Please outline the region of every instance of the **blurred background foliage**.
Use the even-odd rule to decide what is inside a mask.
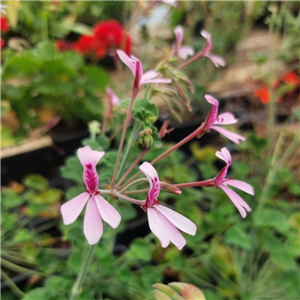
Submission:
[[[185,235],[187,246],[180,252],[173,245],[163,250],[158,241],[149,231],[145,215],[142,210],[126,203],[109,199],[122,215],[122,224],[115,231],[105,225],[104,234],[95,250],[95,254],[79,299],[154,299],[152,284],[175,281],[188,282],[200,288],[208,299],[230,300],[279,299],[299,299],[300,216],[299,211],[299,134],[288,129],[291,124],[299,124],[299,105],[278,128],[274,109],[276,92],[270,87],[270,101],[266,104],[269,119],[262,122],[269,134],[263,134],[255,126],[246,132],[247,141],[236,147],[228,143],[227,147],[234,153],[230,176],[253,184],[256,193],[255,197],[243,196],[253,210],[243,220],[223,191],[208,188],[183,190],[181,196],[172,196],[162,191],[159,199],[192,220],[199,227],[195,237]],[[109,85],[116,85],[112,79],[115,66],[113,60],[112,69],[107,67],[105,60],[112,57],[108,52],[98,61],[75,50],[59,51],[56,40],[76,41],[83,35],[91,34],[96,23],[112,19],[118,20],[132,39],[133,51],[139,58],[147,56],[137,42],[154,45],[154,49],[161,51],[159,57],[163,57],[174,40],[172,29],[182,23],[185,29],[185,44],[191,44],[199,51],[205,44],[199,33],[203,27],[213,35],[213,53],[224,56],[229,64],[234,61],[234,47],[254,23],[268,27],[271,34],[280,32],[285,38],[280,53],[274,53],[277,60],[292,63],[292,71],[299,63],[299,13],[293,2],[275,2],[181,1],[176,8],[167,7],[169,19],[167,38],[158,36],[154,40],[147,26],[142,26],[136,35],[130,17],[133,13],[143,12],[146,20],[150,14],[134,2],[85,1],[6,1],[9,31],[0,33],[5,43],[1,54],[2,146],[14,145],[29,137],[37,137],[60,123],[69,129],[78,125],[86,127],[86,123],[92,120],[101,121],[105,104],[104,90]],[[59,210],[60,203],[72,198],[84,189],[80,163],[75,155],[68,158],[60,169],[62,178],[72,184],[66,191],[50,186],[48,180],[37,174],[27,175],[21,183],[12,182],[8,187],[2,187],[1,216],[2,233],[1,272],[3,283],[2,298],[7,299],[67,299],[88,247],[82,233],[82,216],[71,226],[62,225]],[[161,181],[173,183],[213,178],[222,167],[214,155],[219,148],[219,143],[207,145],[196,140],[182,151],[176,151],[156,165]],[[158,116],[158,110],[149,104],[146,108],[139,107],[135,113],[136,126],[127,135],[131,137],[129,159],[121,163],[125,171],[142,150],[138,147],[139,132],[145,127],[155,129],[154,124]],[[99,135],[82,140],[82,145],[89,145],[96,150],[105,150],[106,154],[99,165],[101,189],[109,182],[116,158],[115,142],[106,137]],[[196,106],[203,95],[208,83],[220,76],[209,60],[197,61],[186,69],[197,90],[190,98]],[[253,58],[262,72],[262,79],[270,86],[277,78],[274,69],[264,68],[271,57],[258,52]],[[154,144],[144,160],[151,161],[166,150],[174,141],[162,142],[154,135]],[[114,129],[122,125],[122,115],[116,113],[110,128]],[[151,65],[157,56],[145,57],[146,64]],[[141,122],[144,115],[152,116],[150,124]],[[296,84],[293,88],[297,98],[300,86]],[[289,96],[290,89],[283,89],[281,95]],[[146,194],[136,194],[136,198],[143,199]],[[137,171],[137,166],[130,175]]]

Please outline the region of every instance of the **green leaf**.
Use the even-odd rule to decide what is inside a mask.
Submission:
[[[250,237],[247,235],[239,225],[235,225],[231,227],[226,231],[225,239],[227,243],[235,245],[239,247],[247,250],[251,250],[252,249],[252,245]]]
[[[23,181],[23,182],[26,187],[31,188],[38,191],[42,191],[46,189],[48,187],[48,183],[47,178],[46,180],[43,176],[36,174],[32,175],[27,175]]]
[[[70,29],[72,31],[79,34],[84,35],[92,35],[93,33],[93,32],[92,28],[84,24],[80,23],[75,23],[74,25],[73,23]]]
[[[150,113],[151,116],[158,119],[159,111],[156,105],[152,103],[150,103],[148,99],[144,98],[139,98],[141,99],[135,99],[132,108],[132,113],[135,114],[140,111],[144,111],[143,110],[149,113]],[[124,108],[127,110],[129,109],[130,101],[132,101],[128,98],[124,99],[123,99],[119,105],[119,106]]]
[[[288,191],[293,195],[298,197],[299,195],[300,197],[300,185],[297,183],[293,182],[292,181],[288,187]]]
[[[63,60],[65,64],[66,65],[70,68],[76,70],[82,68],[84,65],[84,61],[81,55],[75,52],[67,51],[69,52],[64,52],[62,53],[63,57]]]
[[[47,61],[51,61],[55,59],[58,53],[56,48],[54,44],[52,42],[48,41],[43,41],[38,44],[35,49],[32,50],[33,54],[43,60]]]
[[[139,239],[135,239],[131,244],[129,249],[126,253],[126,257],[131,261],[135,261],[139,260],[144,261],[150,261],[151,257],[150,249],[149,245],[144,239],[138,238]]]
[[[55,298],[50,294],[48,289],[44,288],[36,288],[31,290],[30,290],[22,300],[36,300],[40,299],[47,300],[54,300]]]
[[[16,242],[23,242],[32,240],[33,237],[31,233],[26,229],[20,229],[16,234],[13,239],[15,243]]]
[[[88,89],[94,92],[95,91],[104,90],[108,83],[108,76],[105,70],[102,68],[95,66],[85,66],[83,69],[84,75],[85,73],[85,78],[83,86],[87,89]]]
[[[81,164],[78,158],[73,156],[66,159],[65,165],[60,168],[61,173],[64,178],[69,179],[75,180],[76,182],[81,183],[82,181],[82,175],[83,169]]]
[[[298,299],[300,298],[300,294],[299,275],[299,269],[296,270],[283,272],[280,279],[280,282],[286,286],[286,299]]]
[[[24,199],[17,194],[14,190],[10,189],[3,189],[1,195],[2,193],[2,205],[3,205],[7,208],[11,208],[19,206],[23,203],[24,203]]]
[[[52,188],[44,192],[39,194],[35,197],[34,202],[39,204],[51,204],[58,203],[60,200],[62,195],[62,191],[58,189]]]
[[[285,245],[281,245],[281,246],[279,249],[278,247],[273,249],[271,249],[270,254],[271,260],[282,269],[286,271],[291,270],[295,270],[296,266],[295,260],[294,260],[293,256],[289,250]]]
[[[259,227],[264,227],[266,226],[274,228],[280,232],[282,233],[286,233],[287,232],[289,228],[288,219],[283,213],[274,209],[269,209],[265,208],[267,209],[262,209],[257,211],[253,213],[253,216],[254,224]]]
[[[96,140],[90,139],[92,138],[85,139],[82,141],[82,145],[86,146],[90,146],[93,150],[101,151],[105,151],[109,148],[110,144],[110,142],[108,138],[104,136],[98,136],[97,135]]]

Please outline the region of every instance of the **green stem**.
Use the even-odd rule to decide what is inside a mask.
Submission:
[[[17,297],[22,298],[26,296],[26,295],[23,291],[18,288],[18,287],[9,277],[2,269],[1,272],[1,276],[7,284],[11,290]]]
[[[87,272],[87,269],[92,257],[92,253],[94,248],[94,245],[90,245],[87,251],[86,256],[81,265],[81,267],[79,273],[75,282],[72,288],[70,295],[70,300],[71,300],[75,299],[77,295],[81,292],[81,288]]]
[[[24,267],[22,267],[6,260],[2,258],[1,259],[1,265],[11,270],[21,274],[24,273],[32,275],[37,275],[44,276],[46,275],[38,271],[28,269]]]
[[[269,193],[269,188],[273,181],[275,173],[276,173],[275,167],[275,163],[278,161],[278,157],[279,157],[284,135],[283,131],[282,130],[277,141],[273,155],[271,161],[268,173],[267,174],[266,180],[261,194],[260,200],[258,205],[257,210],[261,209],[264,204]]]
[[[127,143],[121,163],[117,174],[117,178],[119,178],[120,174],[122,174],[123,169],[127,160],[128,155],[130,150],[132,141],[134,141],[136,138],[136,136],[141,126],[142,125],[138,125],[140,124],[135,123],[130,137],[128,142]],[[117,188],[117,185],[116,186]]]
[[[147,84],[146,90],[144,96],[144,98],[147,98],[151,85],[152,84]]]

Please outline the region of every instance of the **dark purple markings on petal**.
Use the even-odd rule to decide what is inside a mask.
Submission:
[[[155,177],[151,180],[152,186],[148,194],[148,196],[147,198],[149,199],[148,203],[152,206],[155,200],[156,202],[160,191],[160,185],[159,181],[157,177]]]
[[[97,193],[99,179],[95,169],[91,164],[86,164],[84,170],[84,181],[86,185],[87,189],[90,194],[94,194]]]
[[[216,121],[218,121],[221,125],[223,123],[224,119],[222,117],[218,117]]]

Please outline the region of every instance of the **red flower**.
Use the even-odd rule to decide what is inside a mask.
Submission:
[[[94,28],[94,35],[97,40],[101,40],[103,44],[107,47],[116,46],[120,46],[123,39],[127,37],[124,34],[122,26],[115,20],[107,20],[109,21],[104,21],[97,24]]]
[[[259,98],[262,103],[267,104],[269,103],[269,90],[267,84],[263,82],[263,86],[255,91],[254,94],[255,96]]]
[[[1,16],[0,23],[1,32],[7,32],[9,31],[9,27],[7,21],[5,17]]]
[[[1,51],[2,49],[5,44],[4,40],[1,38],[1,43],[0,45],[1,49],[0,47]]]
[[[75,49],[84,55],[91,54],[91,55],[96,54],[97,57],[101,57],[105,55],[106,51],[106,49],[104,45],[100,43],[102,42],[98,40],[93,36],[89,36],[86,35],[82,36],[81,36],[79,40],[78,39]]]
[[[285,83],[288,84],[290,84],[296,87],[297,86],[300,84],[300,76],[296,74],[296,73],[292,71],[293,72],[290,72],[283,76],[281,80]]]
[[[273,89],[276,89],[283,83],[291,86],[291,90],[289,92],[290,97],[299,86],[300,84],[300,76],[293,71],[284,75],[284,76],[277,80],[275,82],[272,86]],[[263,82],[263,86],[255,91],[254,95],[260,99],[262,103],[267,104],[269,103],[270,94],[269,89],[266,83]],[[277,101],[275,102],[279,102],[282,100],[282,96],[275,100]]]
[[[88,55],[95,59],[100,59],[107,54],[111,55],[115,55],[115,49],[123,49],[129,56],[131,53],[131,47],[132,45],[131,38],[125,33],[123,28],[119,22],[115,20],[110,20],[106,21],[103,21],[96,24],[93,31],[93,35],[85,35],[81,36],[77,42],[72,45],[68,42],[61,41],[57,41],[57,46],[60,51],[66,50],[73,49],[84,55]]]
[[[72,50],[74,50],[76,46],[76,42],[60,40],[57,40],[56,43],[57,49],[61,51]]]

